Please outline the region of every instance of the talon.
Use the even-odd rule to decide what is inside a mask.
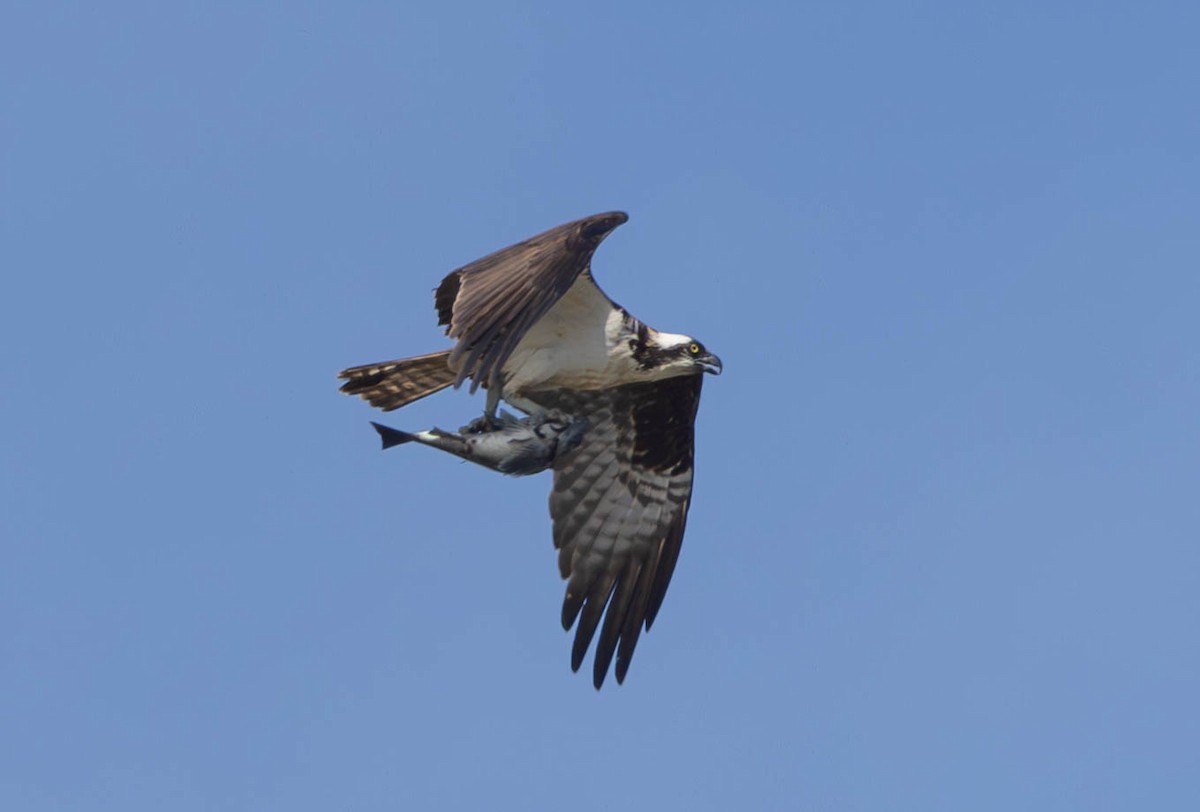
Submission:
[[[501,422],[494,416],[485,413],[460,429],[460,433],[467,434],[483,434],[499,430],[502,426]]]

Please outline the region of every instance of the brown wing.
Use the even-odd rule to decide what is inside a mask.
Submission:
[[[572,654],[572,670],[578,670],[601,620],[605,616],[594,658],[593,683],[599,689],[616,652],[616,680],[623,681],[643,626],[648,631],[662,603],[678,557],[685,528],[693,480],[694,423],[702,384],[701,374],[590,392],[558,392],[553,406],[588,419],[591,425],[580,447],[556,460],[550,507],[561,575],[569,579],[561,616],[566,630],[578,619]]]
[[[614,229],[628,219],[623,212],[610,212],[567,223],[480,259],[450,273],[438,287],[435,299],[440,324],[447,327],[446,334],[458,341],[449,358],[450,365],[456,372],[455,386],[471,377],[473,393],[482,382],[494,386],[500,384],[500,372],[506,360],[527,330],[554,305],[588,266],[596,247]]]

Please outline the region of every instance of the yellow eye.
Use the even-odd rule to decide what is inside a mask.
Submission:
[[[698,355],[700,352],[700,346],[696,343],[692,343],[689,347],[689,352],[693,355]]]

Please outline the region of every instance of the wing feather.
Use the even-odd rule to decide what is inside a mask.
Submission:
[[[639,580],[639,574],[643,567],[643,563],[635,557],[630,557],[626,563],[624,570],[617,582],[605,616],[594,658],[593,682],[602,682],[609,668],[618,643],[625,630],[630,607],[634,601]]]
[[[642,629],[648,629],[661,606],[679,555],[693,481],[694,423],[703,379],[697,375],[588,392],[559,391],[549,405],[589,419],[590,428],[579,448],[557,459],[550,507],[561,574],[568,580],[562,615],[564,629],[576,624],[571,667],[577,671],[599,627],[592,681],[599,689],[615,656],[617,681],[623,681]]]
[[[593,252],[606,235],[629,218],[623,212],[608,212],[564,224],[517,244],[496,252],[451,272],[440,285],[434,297],[440,321],[449,336],[457,341],[448,361],[456,373],[456,386],[470,377],[472,393],[483,383],[500,384],[500,374],[506,360],[525,334],[566,292],[589,266]]]

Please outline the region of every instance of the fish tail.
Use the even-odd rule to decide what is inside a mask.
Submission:
[[[382,443],[382,448],[385,450],[392,447],[418,440],[417,436],[376,423],[372,421],[371,424],[381,437]]]

